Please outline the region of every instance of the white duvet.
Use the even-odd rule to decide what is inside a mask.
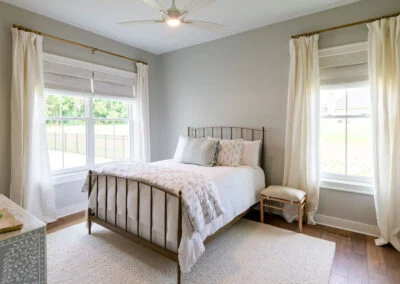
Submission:
[[[228,223],[258,201],[258,192],[265,187],[264,171],[260,168],[256,169],[248,166],[230,167],[206,167],[179,163],[169,160],[151,163],[157,166],[186,171],[192,171],[202,175],[207,179],[215,182],[220,200],[224,210],[224,214],[205,226],[200,232],[192,233],[191,226],[186,214],[183,215],[183,226],[182,239],[178,249],[179,255],[179,261],[182,272],[188,272],[205,250],[203,241],[209,236]],[[125,182],[121,178],[118,182],[117,206],[119,211],[115,214],[115,206],[108,206],[107,215],[107,221],[114,225],[117,214],[117,226],[125,229],[125,207],[128,207],[128,231],[137,234],[137,193],[136,186],[129,185],[129,191],[127,201],[125,194]],[[164,247],[164,193],[154,190],[153,201],[153,225],[152,238],[153,242]],[[176,198],[168,198],[167,203],[168,214],[167,223],[167,248],[173,251],[177,250],[177,233],[178,207]],[[150,240],[150,190],[143,189],[147,186],[140,186],[140,224],[139,235],[143,238]],[[99,177],[99,218],[105,218],[105,178]],[[107,198],[109,204],[115,204],[115,190],[109,190]],[[95,209],[96,197],[92,195],[89,201],[89,208]],[[115,189],[115,179],[108,178],[108,189]]]

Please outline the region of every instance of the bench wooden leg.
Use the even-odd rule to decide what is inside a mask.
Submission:
[[[299,231],[301,234],[302,230],[303,214],[302,208],[303,210],[303,205],[300,201],[298,204],[298,221]]]
[[[264,200],[262,196],[260,199],[260,222],[263,223],[264,223]]]
[[[308,224],[308,212],[307,199],[307,195],[304,202],[304,211],[305,219],[305,223]]]

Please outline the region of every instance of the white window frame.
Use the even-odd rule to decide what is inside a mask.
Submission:
[[[359,114],[355,115],[351,114],[347,114],[348,108],[348,98],[347,89],[358,87],[367,87],[369,82],[356,82],[358,83],[343,85],[335,86],[321,87],[321,90],[338,89],[346,89],[346,105],[345,103],[346,110],[346,114],[342,115],[321,115],[319,119],[343,119],[345,122],[345,158],[346,156],[345,165],[345,175],[338,174],[334,174],[321,172],[321,175],[328,178],[338,180],[343,179],[350,182],[372,182],[372,178],[365,177],[351,176],[347,175],[348,170],[347,163],[347,157],[348,149],[347,151],[348,143],[348,130],[347,132],[348,127],[347,123],[349,119],[358,118],[371,118],[371,114]]]
[[[352,176],[347,174],[348,164],[347,166],[348,150],[347,151],[348,143],[348,133],[347,129],[348,125],[347,123],[349,119],[356,118],[371,118],[371,114],[363,114],[357,115],[347,114],[347,93],[346,96],[346,115],[321,115],[319,120],[328,119],[343,119],[345,127],[345,167],[345,175],[322,172],[321,170],[321,186],[339,190],[355,192],[360,193],[372,193],[373,187],[373,181],[374,181],[372,177],[368,177]],[[371,149],[371,156],[372,154],[372,147]]]
[[[130,162],[132,161],[133,147],[133,119],[132,110],[133,112],[132,104],[133,106],[132,100],[110,96],[90,96],[83,94],[63,90],[49,89],[45,89],[45,95],[50,93],[62,96],[66,96],[83,97],[85,101],[85,116],[81,118],[55,117],[46,117],[46,120],[86,120],[86,165],[82,167],[76,167],[52,171],[53,181],[54,184],[58,184],[76,181],[84,179],[89,169],[94,167],[108,164]],[[105,163],[95,163],[95,122],[99,120],[116,121],[124,121],[128,122],[129,128],[129,159],[121,160]],[[115,119],[105,118],[97,118],[93,117],[93,99],[102,99],[114,101],[124,101],[128,103],[128,118]]]
[[[358,118],[371,118],[371,114],[361,114],[357,115],[347,114],[348,108],[348,98],[346,93],[346,115],[321,115],[319,119],[322,121],[324,119],[344,119],[345,129],[345,175],[323,172],[321,170],[320,177],[321,177],[320,186],[324,188],[334,189],[344,191],[367,194],[373,194],[373,183],[374,181],[372,177],[366,177],[352,176],[347,174],[348,170],[347,162],[348,154],[348,128],[348,124],[347,123],[349,119]],[[359,83],[349,84],[346,85],[321,87],[321,90],[326,89],[337,89],[341,88],[346,89],[359,86],[367,86],[368,82],[363,82]],[[371,156],[372,154],[372,147],[371,149]]]
[[[78,93],[70,92],[70,91],[50,89],[46,88],[44,91],[45,97],[49,94],[55,94],[59,96],[71,96],[83,98],[85,102],[85,116],[81,118],[57,117],[49,117],[45,116],[46,120],[57,120],[61,121],[66,120],[82,120],[86,121],[86,131],[85,136],[86,134],[86,165],[82,167],[77,167],[52,171],[52,175],[54,176],[79,172],[87,170],[88,166],[88,130],[89,118],[87,110],[88,105],[87,98],[85,95]],[[64,144],[64,132],[62,132],[62,144]],[[64,150],[65,150],[63,145],[63,157],[64,155]]]

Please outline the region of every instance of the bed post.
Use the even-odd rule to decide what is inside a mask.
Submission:
[[[188,128],[188,137],[190,137],[190,125]]]
[[[88,213],[87,219],[88,231],[89,236],[91,233],[91,215],[91,210],[88,205],[87,213]],[[89,199],[91,194],[92,188],[92,172],[90,169],[89,173],[88,178],[89,176],[89,182],[88,197],[88,201]]]
[[[179,191],[179,196],[178,215],[178,230],[177,249],[177,254],[179,255],[178,251],[182,236],[182,191]],[[181,282],[181,271],[179,262],[179,258],[178,256],[177,267],[177,283],[180,284]]]

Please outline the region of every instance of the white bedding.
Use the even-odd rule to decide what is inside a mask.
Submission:
[[[228,223],[258,201],[259,190],[265,187],[264,171],[260,168],[255,169],[249,166],[229,167],[208,167],[178,163],[171,159],[152,163],[157,166],[198,173],[215,182],[221,203],[224,210],[224,214],[205,226],[200,233],[191,233],[189,221],[184,213],[182,239],[179,248],[179,261],[182,272],[188,272],[204,251],[203,240]],[[152,237],[154,242],[164,247],[164,194],[155,190],[153,205],[153,226]],[[178,215],[176,198],[172,198],[167,201],[168,214],[167,249],[175,251],[177,246],[177,225]],[[140,189],[140,238],[150,239],[150,215],[149,206],[150,190]],[[137,191],[132,190],[133,185],[129,185],[129,190],[127,203],[128,211],[128,231],[136,234],[137,222]],[[126,198],[125,194],[118,194],[117,201],[118,208],[117,217],[117,226],[125,229],[125,206]],[[104,184],[99,180],[99,217],[104,218],[105,199]],[[108,206],[107,215],[108,222],[114,224],[115,211],[114,206]],[[108,204],[115,204],[115,192],[111,189],[108,194]],[[118,180],[118,192],[124,193],[125,183]],[[89,208],[95,208],[96,199],[92,197],[89,201]],[[112,189],[115,185],[115,179],[109,179],[108,188]]]

